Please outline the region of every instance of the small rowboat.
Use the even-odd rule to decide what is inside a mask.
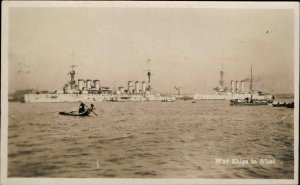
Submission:
[[[80,113],[78,111],[64,112],[59,112],[60,115],[75,116],[89,116],[89,115],[92,111],[92,109],[86,109],[84,112]]]
[[[174,102],[176,100],[172,99],[165,99],[161,100],[161,102]]]

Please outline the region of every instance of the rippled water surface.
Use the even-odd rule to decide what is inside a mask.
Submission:
[[[145,178],[293,178],[293,147],[294,137],[293,109],[281,108],[275,108],[268,106],[230,106],[228,101],[198,101],[194,104],[189,101],[177,101],[172,103],[160,102],[125,102],[95,103],[97,116],[93,115],[86,117],[72,117],[58,115],[59,111],[70,111],[76,109],[80,105],[73,103],[41,103],[33,104],[9,103],[8,177],[90,177]],[[215,159],[235,159],[254,160],[267,159],[274,160],[275,164],[218,164]]]

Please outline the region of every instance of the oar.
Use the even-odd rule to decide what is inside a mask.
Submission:
[[[93,112],[97,117],[97,114],[91,109],[90,108],[91,112]],[[83,103],[88,109],[89,109],[89,107]]]

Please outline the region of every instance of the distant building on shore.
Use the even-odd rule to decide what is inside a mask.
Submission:
[[[36,93],[36,90],[32,89],[26,89],[22,90],[18,90],[13,93],[9,94],[8,99],[9,102],[24,102],[24,95],[30,93]]]

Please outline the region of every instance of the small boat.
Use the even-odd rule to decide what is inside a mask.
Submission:
[[[294,108],[294,102],[290,102],[292,103],[287,103],[286,107],[289,108]]]
[[[275,101],[277,102],[273,102],[273,107],[286,107],[287,105],[284,101],[283,103],[281,102]]]
[[[125,100],[119,99],[112,99],[108,101],[112,102],[125,102]]]
[[[170,99],[165,99],[161,100],[161,102],[174,102],[176,100]]]
[[[230,100],[230,105],[232,106],[236,105],[247,106],[253,106],[264,105],[268,105],[268,102],[265,100],[255,100],[253,99],[249,101],[241,99],[232,99],[234,100]]]
[[[192,103],[197,103],[194,101],[192,101]]]
[[[192,100],[194,98],[186,96],[185,96],[184,95],[183,100]]]
[[[89,115],[92,111],[92,109],[86,109],[84,112],[80,113],[78,111],[64,112],[59,112],[60,115],[75,116],[89,116]]]

